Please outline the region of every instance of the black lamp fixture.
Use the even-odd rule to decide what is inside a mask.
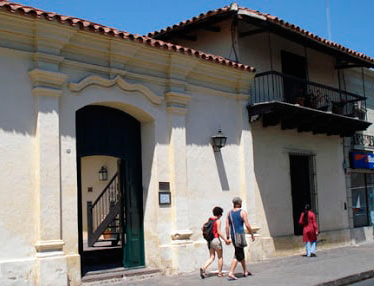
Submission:
[[[99,175],[99,181],[107,181],[108,179],[108,171],[106,166],[102,166],[99,171],[98,173]]]
[[[227,138],[228,137],[224,136],[221,129],[219,129],[217,134],[211,137],[212,141],[212,145],[213,145],[214,152],[220,152],[220,149],[225,146]]]

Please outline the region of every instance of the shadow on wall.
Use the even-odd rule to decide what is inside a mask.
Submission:
[[[225,191],[229,191],[230,189],[228,180],[224,164],[221,152],[215,152],[215,159],[219,177],[221,185],[222,190]]]
[[[35,136],[37,127],[38,113],[35,111],[38,109],[36,101],[27,100],[28,107],[23,103],[17,104],[16,99],[15,101],[16,96],[9,98],[2,98],[2,103],[0,106],[0,130],[3,130],[5,132],[16,133],[26,135]],[[57,116],[57,111],[54,106],[46,105],[40,108],[41,116],[46,116],[53,115]],[[33,98],[30,94],[31,100]]]
[[[282,151],[280,145],[276,141],[279,136],[279,126],[264,128],[262,126],[262,120],[252,123],[253,152],[254,168],[254,172],[260,198],[259,202],[255,202],[258,206],[258,211],[263,212],[259,217],[264,217],[263,220],[258,222],[264,234],[272,237],[283,236],[293,236],[293,224],[292,201],[290,185],[289,162],[287,153]],[[262,207],[258,204],[262,203]]]

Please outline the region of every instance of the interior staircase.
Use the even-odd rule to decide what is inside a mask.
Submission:
[[[117,245],[121,238],[122,228],[120,217],[121,211],[121,193],[119,190],[119,186],[118,173],[116,173],[109,182],[95,201],[94,203],[87,201],[87,222],[88,242],[87,240],[88,247],[93,247],[97,242],[110,241],[113,246]]]

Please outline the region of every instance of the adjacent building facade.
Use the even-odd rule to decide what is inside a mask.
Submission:
[[[214,10],[162,30],[150,33],[151,37],[217,54],[244,64],[250,63],[256,67],[256,76],[251,84],[250,101],[248,107],[252,144],[255,185],[255,200],[252,219],[260,228],[259,258],[253,250],[255,256],[260,259],[273,255],[293,253],[300,247],[298,219],[305,203],[309,203],[317,214],[320,231],[321,247],[342,245],[361,241],[372,240],[373,235],[371,215],[373,207],[371,170],[356,164],[355,156],[367,161],[372,155],[361,155],[370,152],[371,131],[373,90],[373,59],[322,38],[274,16],[245,8],[240,8],[234,3],[230,7]]]
[[[371,172],[368,166],[352,170],[355,153],[370,153],[371,146],[352,141],[351,136],[363,139],[370,131],[373,76],[368,68],[374,65],[373,59],[323,41],[294,28],[286,29],[283,22],[273,23],[270,16],[232,6],[202,15],[194,21],[160,33],[138,36],[79,19],[3,1],[0,5],[0,80],[2,89],[0,111],[0,182],[0,222],[3,234],[0,238],[0,285],[79,285],[84,275],[94,269],[131,268],[143,267],[160,269],[166,274],[194,271],[204,262],[207,252],[200,228],[217,205],[229,210],[233,196],[241,196],[257,238],[247,250],[248,258],[255,262],[276,255],[292,254],[304,251],[297,220],[305,203],[310,203],[316,212],[325,248],[371,239],[369,199],[371,195]],[[223,148],[211,148],[214,135],[227,138]],[[231,257],[232,247],[225,247],[225,257]]]

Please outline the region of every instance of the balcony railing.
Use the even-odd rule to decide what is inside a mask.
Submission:
[[[370,135],[360,134],[361,133],[357,133],[352,137],[353,141],[353,144],[356,145],[367,148],[367,147],[371,148],[374,148],[374,136]]]
[[[285,102],[323,111],[328,111],[333,113],[351,117],[356,117],[363,120],[366,118],[366,98],[359,95],[332,87],[286,75],[275,71],[261,73],[256,75],[251,87],[251,104],[274,101],[278,101]]]

